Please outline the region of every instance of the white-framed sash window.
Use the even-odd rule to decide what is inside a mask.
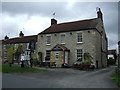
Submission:
[[[83,41],[83,36],[82,32],[78,33],[77,34],[77,43],[82,43]]]
[[[61,34],[60,38],[61,40],[61,44],[65,44],[65,34]]]
[[[49,45],[51,45],[51,36],[47,36],[47,40],[46,44]]]
[[[81,49],[77,49],[77,60],[79,61],[83,61],[83,50]]]

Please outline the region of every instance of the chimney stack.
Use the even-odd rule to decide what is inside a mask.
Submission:
[[[103,15],[100,8],[99,8],[97,12],[97,18],[100,18],[103,22]]]
[[[51,26],[55,24],[57,24],[57,19],[56,21],[53,17],[53,19],[51,19]]]
[[[19,37],[23,37],[24,35],[22,31],[21,32],[20,30]]]
[[[6,35],[4,39],[6,40],[10,38]]]

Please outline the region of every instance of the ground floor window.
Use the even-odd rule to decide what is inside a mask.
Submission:
[[[58,60],[59,58],[59,53],[55,53],[55,59]]]
[[[77,49],[77,61],[82,61],[83,59],[83,50],[81,49]]]
[[[50,50],[46,50],[46,55],[45,60],[50,60],[50,55],[51,51]]]
[[[4,58],[7,58],[7,52],[5,50],[4,54]]]

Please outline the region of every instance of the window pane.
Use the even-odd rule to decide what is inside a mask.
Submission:
[[[55,53],[55,59],[59,59],[59,53]]]
[[[61,35],[61,43],[65,43],[65,35]]]
[[[77,42],[82,42],[82,33],[78,33],[77,36]]]
[[[46,50],[46,56],[50,56],[50,52],[52,52],[50,50]]]
[[[83,53],[82,49],[77,49],[77,60],[78,60],[82,61],[83,57],[82,59]]]
[[[47,44],[51,44],[51,36],[47,36]]]

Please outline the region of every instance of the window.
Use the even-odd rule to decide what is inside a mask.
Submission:
[[[77,43],[81,43],[83,41],[82,38],[82,33],[77,33]]]
[[[6,49],[6,45],[4,45],[4,49]]]
[[[50,50],[46,50],[46,56],[50,56],[51,51]]]
[[[65,34],[61,35],[61,44],[65,44],[65,35],[63,35]]]
[[[82,58],[83,54],[83,50],[81,49],[77,49],[77,59],[78,61],[82,61],[83,60],[83,56]]]
[[[5,50],[4,54],[4,58],[7,58],[7,52]]]
[[[55,53],[55,59],[57,59],[58,61],[59,57],[59,53]]]
[[[51,43],[51,36],[47,36],[47,45],[50,45]]]
[[[15,51],[18,47],[18,44],[15,44],[14,47]]]
[[[50,55],[51,51],[50,50],[46,50],[46,55],[45,60],[50,60]]]

